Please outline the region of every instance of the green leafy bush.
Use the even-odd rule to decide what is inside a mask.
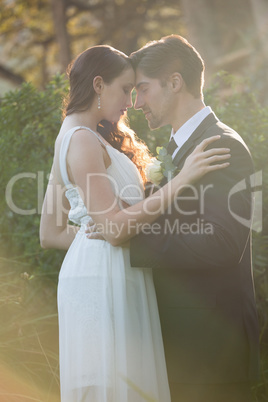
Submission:
[[[55,263],[59,262],[57,256],[58,252],[52,254],[42,251],[39,246],[39,224],[41,208],[49,172],[51,167],[54,148],[54,141],[59,130],[61,121],[61,114],[60,109],[62,97],[66,92],[66,83],[61,76],[57,76],[44,91],[39,91],[30,83],[24,84],[21,89],[9,93],[1,100],[0,111],[0,151],[1,171],[0,184],[1,194],[6,195],[0,201],[0,226],[1,230],[0,245],[0,250],[7,250],[8,254],[31,265],[34,270],[42,268],[49,272],[55,272]]]

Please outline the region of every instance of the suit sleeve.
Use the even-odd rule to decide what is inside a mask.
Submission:
[[[252,195],[250,185],[250,180],[253,174],[253,166],[249,152],[242,142],[232,138],[224,138],[216,145],[231,148],[230,167],[207,174],[195,187],[198,198],[191,206],[191,201],[187,200],[187,190],[182,196],[182,202],[178,208],[179,203],[174,203],[171,213],[165,213],[156,221],[157,227],[162,229],[157,231],[152,230],[148,233],[141,233],[131,240],[130,250],[131,266],[136,267],[150,267],[158,269],[187,267],[187,269],[218,268],[232,266],[239,263],[249,240],[252,210]],[[190,215],[187,208],[196,213]]]

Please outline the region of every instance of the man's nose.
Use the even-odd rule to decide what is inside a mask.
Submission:
[[[134,104],[134,108],[137,109],[141,109],[143,105],[143,101],[141,96],[137,93],[136,96]]]

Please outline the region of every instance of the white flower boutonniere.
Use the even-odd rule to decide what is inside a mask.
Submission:
[[[147,180],[156,185],[159,185],[163,178],[164,177],[162,172],[161,161],[157,160],[156,158],[152,158],[152,162],[149,164],[148,165],[146,169],[146,176]]]
[[[151,163],[147,166],[146,173],[147,180],[156,185],[159,185],[165,176],[168,180],[168,181],[174,177],[180,170],[173,164],[171,155],[167,153],[166,147],[157,147],[156,150],[157,154],[157,158],[153,158]]]

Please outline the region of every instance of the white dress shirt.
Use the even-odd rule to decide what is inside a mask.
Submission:
[[[212,111],[212,109],[208,106],[206,106],[206,107],[198,112],[194,115],[179,128],[175,134],[174,133],[173,129],[172,128],[170,140],[173,137],[178,147],[175,149],[172,155],[172,159],[174,159],[176,154],[183,145],[190,137],[196,129],[201,123]]]

